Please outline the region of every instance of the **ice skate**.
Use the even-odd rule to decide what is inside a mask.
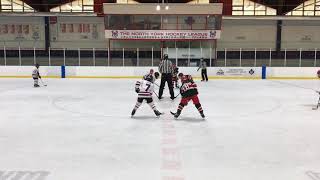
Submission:
[[[136,110],[134,108],[131,113],[131,117],[133,117],[136,112]]]
[[[204,119],[205,119],[205,116],[203,112],[200,112],[201,117]]]
[[[164,113],[159,112],[158,110],[154,110],[155,115],[158,117]]]
[[[176,119],[179,117],[180,113],[176,112],[178,113],[175,113],[170,111],[171,114],[174,115],[175,120]]]

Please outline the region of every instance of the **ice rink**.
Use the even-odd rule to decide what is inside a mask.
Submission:
[[[44,180],[320,180],[320,110],[311,110],[317,103],[319,96],[313,90],[320,89],[320,81],[310,80],[293,80],[283,81],[261,80],[211,80],[207,83],[196,81],[199,87],[200,100],[207,118],[203,121],[194,106],[190,104],[184,109],[179,119],[175,120],[169,112],[176,110],[180,97],[171,102],[166,87],[163,101],[155,100],[158,109],[166,114],[157,119],[148,105],[144,104],[138,110],[135,117],[131,119],[130,114],[137,98],[134,89],[135,79],[44,79],[48,86],[34,89],[32,79],[0,79],[0,178],[10,171],[44,171],[49,173]]]

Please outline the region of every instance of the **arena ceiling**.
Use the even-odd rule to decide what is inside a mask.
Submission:
[[[272,8],[277,9],[278,15],[282,15],[286,13],[291,11],[302,3],[307,0],[251,0],[254,2],[259,3]],[[68,3],[73,0],[22,0],[26,3],[33,8],[38,11],[44,12],[48,12],[49,10],[50,9],[58,6],[64,4]],[[190,1],[192,0],[164,0],[164,2],[175,3],[185,3]],[[161,0],[135,0],[141,3],[156,3],[161,2]],[[208,0],[211,2],[222,2],[230,6],[230,3],[232,3],[232,0]],[[116,2],[116,0],[93,0],[96,2]]]
[[[304,2],[308,0],[252,0],[252,1],[272,8],[277,9],[278,16],[279,15],[281,15],[286,14],[286,13],[291,11]]]

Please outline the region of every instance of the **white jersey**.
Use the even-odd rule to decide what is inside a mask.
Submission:
[[[154,92],[154,84],[148,81],[144,80],[140,81],[137,81],[135,87],[136,89],[139,88],[138,97],[139,98],[152,98],[153,90]]]
[[[35,67],[32,72],[32,77],[35,78],[39,78],[39,69]]]

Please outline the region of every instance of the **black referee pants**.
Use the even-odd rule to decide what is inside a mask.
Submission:
[[[171,94],[171,98],[172,100],[174,98],[174,94],[172,82],[172,74],[170,73],[163,73],[161,76],[161,82],[159,92],[159,99],[163,98],[162,97],[165,84],[166,81],[167,83],[169,88],[170,96]]]
[[[208,69],[202,69],[201,72],[203,82],[204,81],[208,81],[207,70]]]

